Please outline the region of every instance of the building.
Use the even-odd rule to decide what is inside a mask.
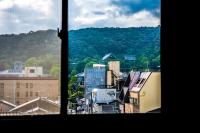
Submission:
[[[55,102],[44,97],[39,97],[30,101],[20,105],[14,108],[9,111],[11,113],[22,113],[22,115],[25,114],[31,114],[31,115],[33,114],[37,115],[38,114],[56,114],[54,113],[58,114],[60,111],[60,105]]]
[[[117,83],[118,78],[119,80],[120,74],[120,62],[118,61],[109,61],[108,64],[108,68],[109,70],[107,72],[107,85],[116,85]]]
[[[14,70],[13,68],[14,72],[22,72],[23,70],[24,65],[23,62],[19,61],[16,61],[14,64]]]
[[[25,75],[23,76],[28,77],[41,77],[43,74],[43,67],[25,67]]]
[[[136,60],[136,56],[134,55],[124,55],[124,59],[130,61],[135,61]]]
[[[0,77],[0,99],[10,102],[16,105],[19,105],[34,99],[38,97],[47,97],[52,100],[58,100],[59,92],[59,80],[55,78],[45,77]]]
[[[13,104],[4,100],[0,100],[0,114],[7,112],[16,107],[17,106]]]
[[[161,108],[161,77],[160,72],[142,72],[139,77],[140,78],[136,77],[136,78],[134,77],[139,75],[135,74],[131,80],[130,79],[128,90],[128,94],[125,94],[125,98],[124,102],[125,108],[125,113],[144,113]],[[127,89],[127,87],[123,87],[126,89]]]
[[[93,64],[93,68],[105,68],[105,65],[103,64]]]
[[[91,92],[93,88],[98,87],[105,86],[106,84],[106,69],[104,68],[86,68],[84,72],[84,85],[87,92]]]
[[[0,71],[0,76],[3,77],[23,77],[24,76],[23,63],[19,61],[15,61],[17,62],[14,62],[14,65],[12,69],[4,70],[5,71]]]

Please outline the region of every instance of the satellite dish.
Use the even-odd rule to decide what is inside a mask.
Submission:
[[[111,56],[111,53],[107,54],[101,59],[104,60]]]

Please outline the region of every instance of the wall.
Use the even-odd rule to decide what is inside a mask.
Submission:
[[[107,85],[112,86],[110,85],[114,85],[113,84],[112,71],[107,71]]]
[[[160,72],[152,72],[150,76],[144,85],[140,92],[140,113],[144,113],[152,110],[157,109],[161,107],[161,76]]]
[[[25,67],[25,77],[38,77],[43,75],[43,68],[41,67]],[[34,73],[30,73],[30,71],[31,69],[35,71]]]
[[[59,80],[47,79],[49,80],[0,80],[0,82],[3,82],[4,84],[4,100],[5,100],[14,104],[17,104],[19,101],[19,104],[21,104],[34,99],[38,97],[36,95],[37,91],[39,95],[41,97],[49,97],[49,99],[54,100],[58,100],[58,95],[60,94],[59,89]],[[18,82],[20,85],[20,87],[18,89],[17,86]],[[28,83],[28,88],[26,87],[26,83]],[[19,92],[19,97],[17,96],[17,92]],[[26,95],[27,91],[28,93],[28,98]],[[33,85],[32,89],[30,85],[31,84]],[[30,96],[30,94],[32,91],[32,96]]]
[[[108,62],[109,70],[112,71],[113,71],[113,73],[117,76],[119,76],[120,70],[120,62],[118,61],[110,61]],[[116,82],[117,78],[115,76],[114,78],[114,83],[116,86]]]

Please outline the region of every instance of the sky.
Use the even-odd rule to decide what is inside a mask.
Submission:
[[[123,28],[128,27],[139,27],[143,26],[154,27],[160,25],[160,0],[69,0],[69,10],[68,8],[69,22],[69,30],[76,29],[86,28],[91,27],[99,27],[97,28],[106,27],[119,27]]]
[[[32,31],[42,30],[53,29],[57,29],[57,27],[61,27],[61,0],[0,0],[0,34],[13,34],[26,33]]]
[[[91,27],[99,27],[97,28],[106,27],[129,27],[152,26],[158,26],[160,23],[160,0],[69,0],[69,5],[68,14],[69,30],[76,29],[86,28]],[[32,31],[51,29],[57,29],[57,27],[61,27],[61,0],[0,0],[0,34],[11,34],[26,33]]]

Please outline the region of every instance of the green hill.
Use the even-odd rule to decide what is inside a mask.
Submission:
[[[10,34],[0,35],[0,70],[2,70],[7,69],[12,67],[14,61],[20,61],[25,62],[30,58],[35,57],[37,61],[43,61],[43,65],[46,62],[43,60],[51,59],[52,61],[51,65],[52,64],[54,63],[59,64],[60,62],[60,40],[57,36],[57,32],[54,30],[43,30],[45,31],[40,31],[18,34]],[[44,67],[47,69],[52,66],[47,66],[49,67]],[[41,62],[37,64],[41,66]],[[48,71],[50,70],[45,70]]]
[[[121,61],[121,67],[130,69],[134,66],[138,68],[146,68],[146,64],[148,60],[150,69],[157,70],[160,63],[160,27],[153,28],[151,27],[142,27],[140,28],[90,28],[77,30],[73,30],[69,31],[69,68],[68,70],[70,74],[73,69],[77,72],[81,72],[85,67],[90,67],[92,63],[97,63],[101,62],[101,58],[106,54],[111,53],[116,57],[116,59]],[[57,32],[54,30],[47,30],[45,31],[40,31],[18,34],[4,35],[0,35],[0,70],[4,70],[9,68],[12,66],[14,61],[20,61],[27,62],[28,59],[35,60],[39,65],[43,65],[47,74],[49,71],[53,64],[60,64],[60,40],[57,36]],[[135,55],[137,59],[134,65],[133,62],[124,60],[124,55]]]
[[[105,54],[112,53],[117,59],[121,61],[121,68],[129,68],[133,67],[133,62],[124,60],[124,55],[135,55],[137,59],[134,65],[138,68],[145,68],[147,60],[149,63],[149,67],[155,71],[160,64],[160,27],[141,27],[139,28],[90,28],[78,30],[73,30],[69,32],[69,54],[70,66],[69,73],[73,69],[77,70],[78,72],[83,71],[84,65],[88,64],[88,62],[99,62]]]

